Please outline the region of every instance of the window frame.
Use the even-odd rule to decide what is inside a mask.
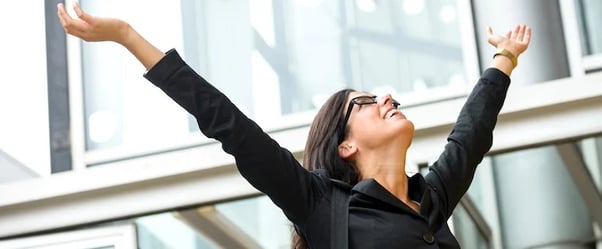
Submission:
[[[52,233],[47,234],[0,241],[0,247],[8,249],[26,248],[35,249],[70,249],[93,248],[98,248],[111,246],[115,249],[134,249],[138,248],[135,227],[133,224],[125,225],[103,227],[99,228],[83,229],[72,231]]]

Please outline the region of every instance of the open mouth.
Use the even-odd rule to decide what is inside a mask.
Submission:
[[[395,116],[401,115],[401,114],[398,110],[392,109],[385,114],[385,119],[390,119],[394,117]]]

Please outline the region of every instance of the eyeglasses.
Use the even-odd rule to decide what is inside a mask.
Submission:
[[[377,102],[377,96],[358,96],[351,99],[348,105],[346,114],[345,114],[342,128],[343,128],[342,134],[340,140],[341,142],[344,137],[345,135],[345,130],[346,126],[354,105],[362,106],[363,105],[376,104]],[[391,104],[397,109],[400,105],[399,102],[393,99]]]

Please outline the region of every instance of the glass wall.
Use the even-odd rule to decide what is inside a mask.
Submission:
[[[143,150],[163,145],[170,145],[180,141],[189,134],[187,130],[188,120],[184,111],[171,101],[160,91],[142,77],[145,69],[126,49],[115,44],[106,42],[98,43],[81,42],[82,76],[86,141],[86,150],[92,150],[121,147]],[[110,1],[80,1],[81,6],[87,11],[94,15],[115,17],[125,19],[140,33],[162,50],[166,51],[171,48],[181,49],[182,39],[181,18],[179,1],[155,1],[149,2],[108,0]],[[140,4],[144,4],[144,11],[140,11]]]
[[[315,112],[329,95],[342,88],[353,88],[378,94],[391,93],[405,105],[409,105],[464,94],[467,84],[466,79],[457,2],[452,0],[423,0],[389,1],[360,0],[352,1],[291,0],[285,1],[254,1],[242,0],[230,1],[206,0],[156,1],[146,4],[143,13],[135,3],[124,4],[120,1],[81,1],[82,7],[93,14],[123,18],[164,51],[175,47],[191,66],[229,96],[235,104],[267,130],[287,127],[284,120],[296,115]],[[112,149],[128,149],[132,151],[158,150],[198,138],[196,125],[192,118],[141,77],[144,70],[126,50],[114,44],[82,42],[82,62],[85,110],[86,146],[88,151]],[[303,122],[309,123],[312,116],[308,116]]]
[[[462,248],[487,249],[491,248],[488,239],[480,230],[478,226],[470,216],[467,212],[464,207],[458,206],[454,211],[453,217],[454,223],[455,235]]]
[[[493,242],[500,240],[495,248],[500,247],[524,248],[545,245],[571,245],[577,248],[600,248],[593,246],[599,234],[590,212],[596,212],[591,203],[600,202],[602,174],[602,137],[584,139],[566,144],[552,145],[522,150],[486,157],[478,167],[472,184],[465,198],[469,198],[478,212],[471,211],[481,216],[486,221],[487,227],[491,229]],[[455,211],[453,222],[456,236],[461,243],[469,243],[471,249],[483,246],[487,238],[474,216],[465,207],[466,202],[462,202]],[[525,231],[538,230],[525,238]],[[565,148],[575,148],[574,153],[567,153]],[[556,224],[563,224],[561,229]]]
[[[49,106],[48,91],[45,14],[44,1],[10,1],[4,3],[0,11],[0,21],[2,25],[3,39],[0,39],[0,47],[3,52],[3,58],[0,62],[0,73],[4,76],[0,86],[0,140],[0,158],[7,158],[26,168],[17,167],[0,162],[1,178],[15,180],[23,177],[10,175],[13,170],[32,172],[29,175],[47,176],[51,174],[51,155],[49,145],[52,141],[49,138]],[[28,20],[17,25],[12,25],[16,20]]]
[[[7,249],[98,249],[124,249],[147,248],[145,247],[138,247],[136,236],[136,229],[131,223],[129,224],[106,224],[100,227],[91,227],[81,228],[77,230],[63,231],[40,235],[13,239],[0,240],[0,248]]]
[[[157,249],[162,248],[195,249],[242,248],[290,249],[291,229],[290,223],[279,209],[265,196],[260,196],[246,199],[199,207],[192,209],[158,214],[141,217],[134,220],[138,230],[138,242],[141,248]]]
[[[602,2],[595,0],[579,0],[577,3],[578,19],[580,27],[582,55],[602,54],[602,29],[600,13],[602,13]]]

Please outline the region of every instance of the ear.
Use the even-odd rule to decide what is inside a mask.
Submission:
[[[338,147],[339,156],[344,159],[346,159],[354,155],[357,151],[357,146],[352,145],[354,144],[345,143],[341,143]]]

